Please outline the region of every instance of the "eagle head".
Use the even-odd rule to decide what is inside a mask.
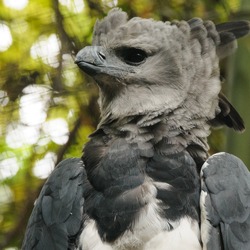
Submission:
[[[76,57],[76,64],[85,72],[94,78],[100,89],[100,105],[102,118],[120,119],[124,117],[156,113],[176,113],[176,122],[196,119],[206,123],[214,119],[221,111],[219,94],[221,89],[219,59],[234,50],[236,44],[235,39],[223,38],[219,30],[224,29],[215,26],[213,22],[194,18],[187,22],[183,21],[165,22],[135,17],[129,20],[127,14],[119,9],[115,8],[101,21],[97,21],[94,30],[92,46],[88,46],[79,51]]]

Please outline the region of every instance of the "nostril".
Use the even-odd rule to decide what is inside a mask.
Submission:
[[[104,53],[102,52],[98,52],[99,56],[104,60],[106,59],[106,57]]]

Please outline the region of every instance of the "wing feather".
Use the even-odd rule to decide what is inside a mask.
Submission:
[[[64,160],[59,164],[52,173],[44,185],[36,202],[28,223],[25,236],[22,247],[22,249],[28,250],[33,249],[39,250],[46,249],[75,249],[77,243],[77,239],[82,229],[83,221],[83,205],[84,201],[83,197],[84,187],[83,189],[85,172],[82,161],[77,158]]]
[[[204,249],[214,249],[214,241],[222,248],[218,249],[237,249],[246,250],[250,249],[250,173],[242,161],[233,155],[226,153],[218,153],[208,158],[201,170],[202,181],[201,204],[201,227],[202,241],[206,248]]]
[[[221,93],[219,93],[219,107],[220,111],[219,112],[214,119],[210,121],[210,124],[213,126],[218,126],[225,125],[229,127],[229,128],[233,128],[234,130],[239,132],[243,132],[245,128],[243,119],[242,119],[240,115],[237,111],[224,95]]]

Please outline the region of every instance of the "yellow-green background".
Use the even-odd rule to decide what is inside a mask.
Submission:
[[[91,43],[92,29],[97,18],[102,18],[112,6],[118,6],[128,12],[129,17],[138,16],[163,20],[183,19],[187,20],[195,16],[210,19],[217,23],[229,20],[250,19],[250,0],[244,0],[142,0],[120,0],[116,1],[106,0],[63,0],[30,0],[27,6],[21,10],[5,7],[3,0],[0,0],[0,23],[6,24],[10,29],[13,41],[8,50],[0,53],[0,88],[6,96],[0,98],[0,162],[10,158],[16,158],[19,168],[15,175],[8,178],[1,178],[1,170],[0,168],[0,249],[19,249],[32,206],[45,180],[36,177],[33,173],[33,168],[36,162],[44,158],[47,152],[55,153],[57,163],[64,158],[81,156],[82,147],[88,139],[88,135],[93,131],[98,122],[97,89],[90,78],[81,73],[74,63],[73,57],[82,47]],[[212,153],[220,151],[228,151],[240,157],[250,167],[250,38],[244,38],[239,41],[239,48],[235,54],[222,62],[222,75],[225,80],[223,86],[224,92],[245,120],[246,130],[244,134],[238,134],[227,129],[215,130],[209,138]],[[11,130],[10,124],[20,124],[20,100],[24,94],[23,90],[30,84],[48,86],[49,97],[47,101],[46,121],[61,117],[67,122],[69,129],[68,142],[60,146],[49,138],[42,129],[38,141],[32,144],[23,144],[19,147],[12,147],[7,143],[6,136]],[[32,46],[38,40],[51,35],[56,34],[61,44],[61,48],[57,58],[59,66],[55,68],[45,64],[42,60],[32,58],[30,52]],[[74,11],[75,5],[84,2],[84,7],[81,12]],[[65,54],[72,56],[65,65],[64,58]],[[46,143],[42,144],[38,142],[47,137]],[[8,103],[2,103],[7,96]]]

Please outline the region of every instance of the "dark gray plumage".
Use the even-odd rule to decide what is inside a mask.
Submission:
[[[78,160],[66,160],[66,169],[75,168],[77,174],[67,177],[62,167],[56,168],[41,193],[30,220],[24,242],[24,249],[41,249],[52,224],[55,230],[50,230],[54,245],[51,249],[69,249],[102,250],[121,249],[148,250],[153,249],[163,250],[191,249],[249,249],[250,240],[249,229],[250,194],[249,173],[243,163],[237,158],[228,154],[219,154],[209,157],[207,140],[211,126],[225,125],[239,131],[244,129],[243,120],[226,98],[220,91],[221,87],[219,65],[219,59],[231,54],[237,46],[236,39],[249,33],[250,27],[249,22],[243,21],[215,25],[211,22],[195,18],[188,21],[162,22],[139,18],[127,19],[127,14],[118,9],[113,9],[104,20],[96,22],[93,39],[93,46],[86,47],[77,54],[76,63],[81,69],[94,78],[100,89],[100,98],[101,120],[97,129],[90,137],[90,141],[85,146],[81,164]],[[46,189],[58,190],[67,196],[63,184],[56,173],[61,174],[69,183],[69,198],[62,199],[55,195],[47,197]],[[57,202],[64,208],[64,220],[57,220]],[[71,216],[76,214],[76,220],[70,221]]]
[[[62,161],[52,173],[44,185],[38,198],[35,203],[29,222],[27,226],[26,236],[23,242],[22,249],[69,249],[75,249],[78,237],[82,227],[83,219],[84,191],[88,190],[84,184],[85,173],[81,159],[74,158],[76,159],[69,159]]]
[[[250,180],[250,173],[241,160],[234,156],[226,153],[219,153],[208,158],[202,168],[202,180],[201,209],[202,217],[201,225],[203,233],[203,243],[207,243],[209,249],[250,249]],[[206,236],[210,233],[215,236],[210,238]],[[219,235],[222,239],[218,239]]]

